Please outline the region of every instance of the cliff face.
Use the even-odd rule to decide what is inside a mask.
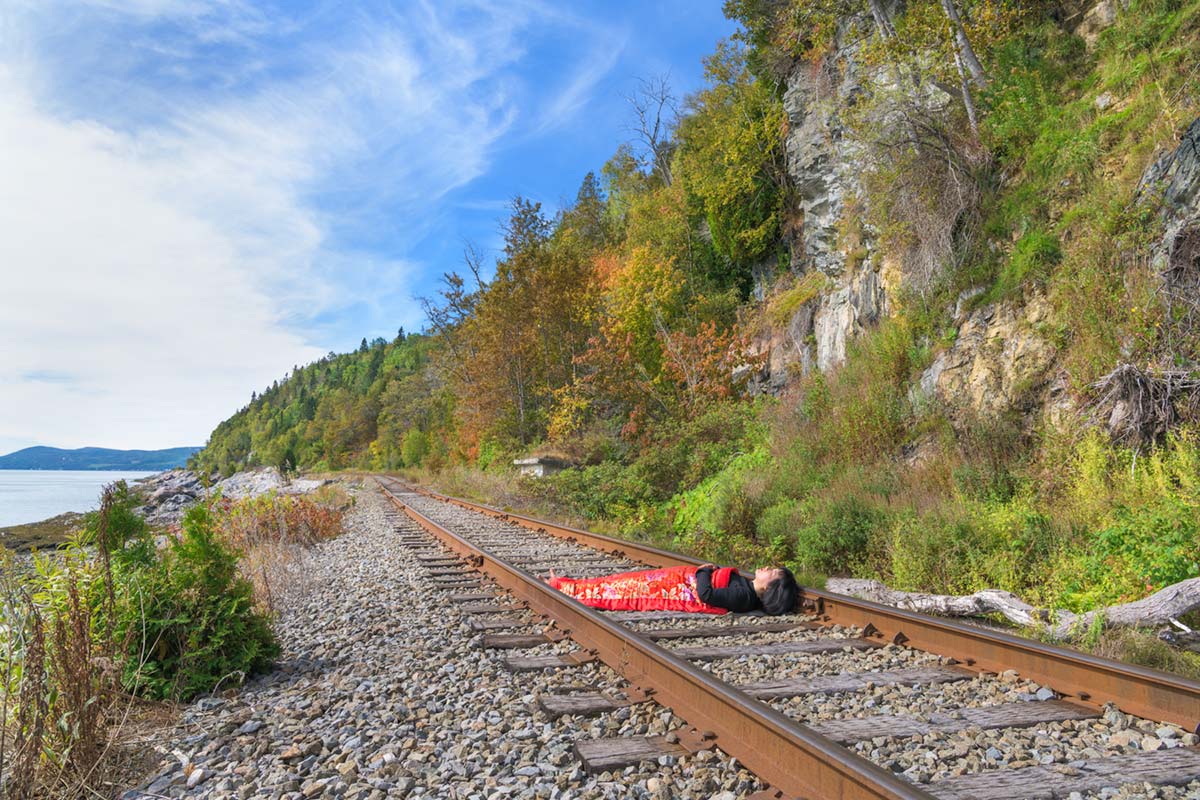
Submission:
[[[887,75],[873,74],[860,61],[855,37],[843,35],[820,64],[798,63],[787,78],[784,102],[788,123],[786,142],[787,167],[796,199],[793,214],[797,221],[790,242],[792,272],[799,277],[817,271],[827,276],[823,289],[792,313],[786,323],[759,337],[754,346],[770,356],[756,385],[763,391],[781,393],[797,375],[836,368],[847,357],[847,344],[899,309],[899,295],[914,270],[902,254],[888,251],[866,225],[847,243],[846,220],[851,213],[861,219],[865,201],[860,180],[861,154],[847,134],[845,116],[867,81],[887,80]],[[1026,289],[1021,297],[980,304],[987,287],[978,285],[963,292],[943,312],[956,331],[952,343],[935,346],[932,361],[912,386],[913,403],[936,402],[988,416],[1013,410],[1054,415],[1070,407],[1054,330],[1071,321],[1057,319],[1053,305],[1037,288]],[[1144,192],[1162,202],[1161,239],[1155,249],[1155,265],[1165,281],[1175,280],[1186,294],[1200,291],[1200,140],[1200,122],[1194,122],[1177,149],[1155,160],[1143,178]],[[1122,7],[1112,0],[1063,10],[1066,21],[1089,45],[1117,19]]]
[[[783,102],[789,125],[785,141],[787,166],[797,204],[794,213],[800,223],[790,242],[792,271],[802,274],[816,269],[829,277],[825,290],[794,313],[784,336],[776,335],[759,345],[770,350],[768,385],[780,389],[797,367],[803,374],[812,369],[828,370],[845,360],[847,341],[878,321],[888,310],[888,295],[881,257],[871,240],[855,243],[867,253],[867,258],[849,259],[844,242],[839,241],[839,228],[848,208],[862,193],[858,178],[859,158],[854,145],[845,135],[844,115],[867,77],[858,59],[857,46],[839,41],[832,54],[817,65],[800,64],[790,73]]]

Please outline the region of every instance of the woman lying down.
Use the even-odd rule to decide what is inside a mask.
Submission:
[[[753,579],[741,575],[736,568],[707,564],[699,567],[683,566],[637,571],[584,579],[557,576],[552,569],[548,581],[552,587],[590,607],[610,611],[679,611],[717,614],[761,610],[770,615],[789,614],[795,607],[800,589],[792,573],[784,567],[763,567],[756,570]]]

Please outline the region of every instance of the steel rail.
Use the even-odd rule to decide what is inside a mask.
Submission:
[[[503,560],[445,528],[396,497],[380,479],[385,494],[407,516],[532,609],[551,618],[581,646],[661,704],[672,709],[698,731],[751,770],[774,789],[792,797],[836,798],[840,800],[935,800],[931,794],[803,726],[655,644],[628,628],[617,624],[544,583],[537,577]]]
[[[1015,669],[1021,676],[1047,686],[1063,696],[1098,708],[1111,703],[1125,713],[1156,721],[1169,722],[1200,733],[1200,682],[1157,670],[1124,663],[945,618],[939,618],[817,589],[803,588],[801,602],[831,624],[871,628],[886,639],[957,660],[976,671],[997,673]],[[627,540],[623,540],[435,493],[423,487],[408,487],[417,493],[535,530],[578,541],[600,550],[619,553],[651,566],[700,565],[701,560]]]

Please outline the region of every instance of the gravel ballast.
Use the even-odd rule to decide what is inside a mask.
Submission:
[[[347,518],[345,534],[312,550],[303,594],[292,598],[276,627],[284,652],[275,670],[227,696],[200,699],[186,710],[178,728],[157,747],[165,758],[161,770],[141,789],[125,792],[125,800],[161,797],[254,798],[348,798],[378,800],[397,797],[526,798],[740,798],[762,788],[754,776],[718,751],[672,758],[611,774],[588,775],[571,749],[575,740],[605,736],[667,733],[685,722],[655,704],[641,704],[593,720],[568,716],[551,721],[536,706],[538,694],[619,689],[624,683],[609,669],[598,664],[541,673],[511,673],[501,663],[507,652],[479,649],[479,636],[447,597],[451,592],[430,588],[414,553],[396,539],[423,534],[374,491],[364,488]],[[570,642],[559,642],[521,654],[570,650]]]

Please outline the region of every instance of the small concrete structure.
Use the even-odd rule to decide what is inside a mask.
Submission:
[[[513,462],[521,475],[540,478],[555,474],[565,469],[569,466],[568,462],[558,458],[545,456],[538,457],[515,458]]]

